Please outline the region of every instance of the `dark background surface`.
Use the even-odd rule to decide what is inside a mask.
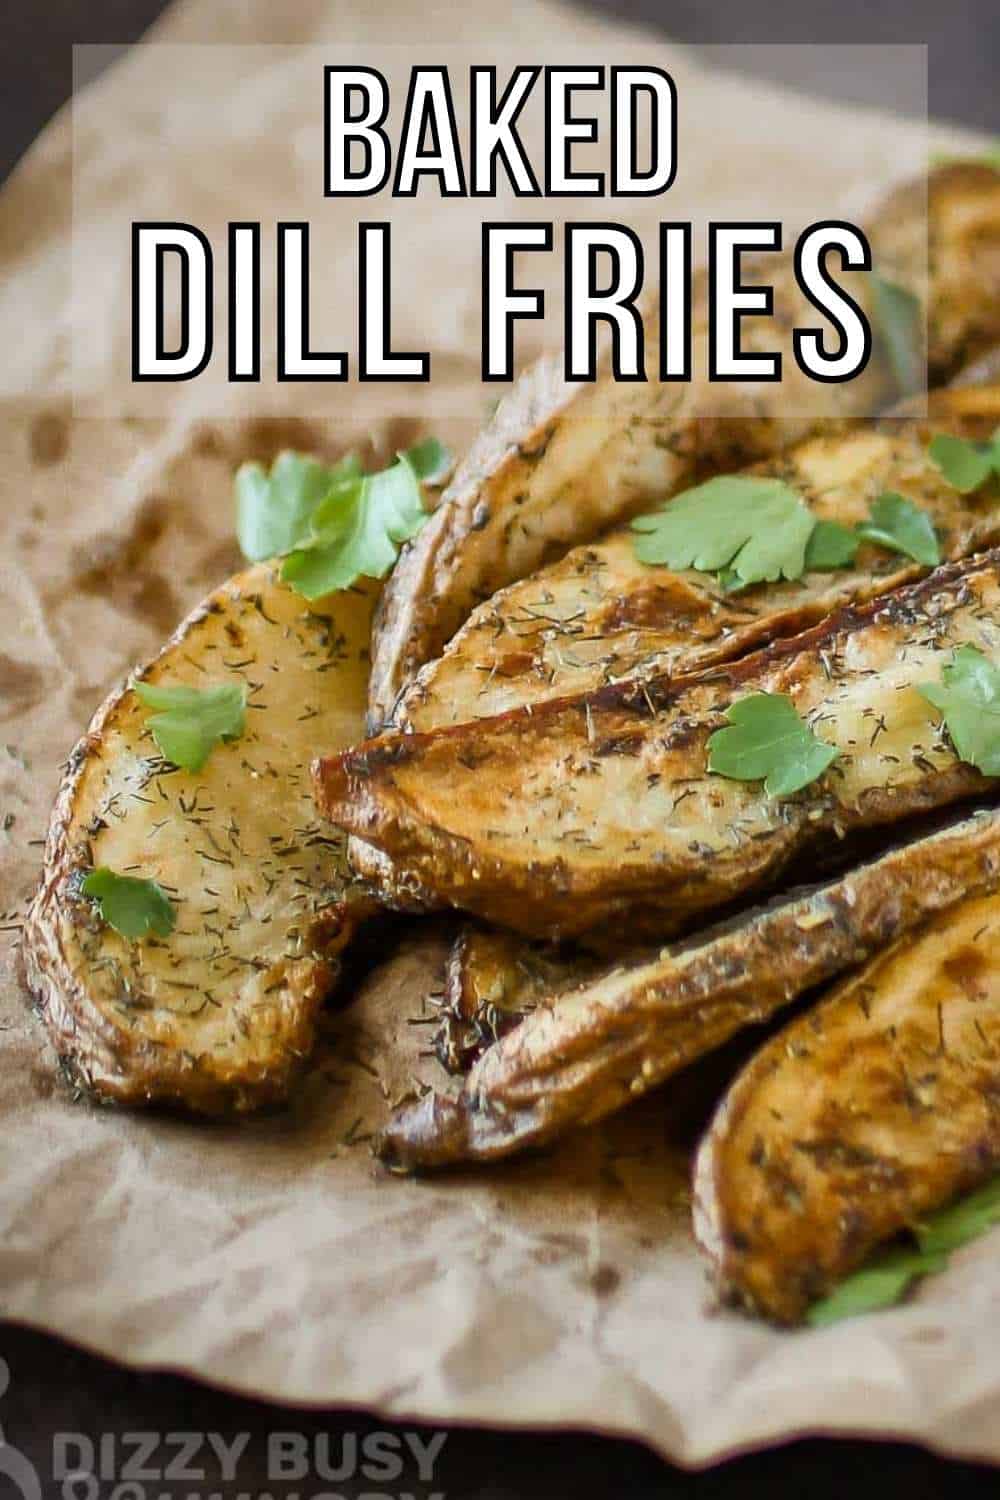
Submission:
[[[783,1500],[808,1494],[812,1500],[904,1495],[910,1500],[996,1495],[1000,1478],[994,1470],[945,1462],[903,1445],[811,1440],[690,1475],[664,1464],[638,1445],[585,1434],[535,1435],[452,1429],[436,1466],[432,1488],[456,1500],[534,1500],[669,1496],[739,1500],[768,1495]],[[0,1355],[9,1365],[11,1384],[0,1405],[3,1436],[35,1465],[45,1496],[99,1500],[84,1488],[66,1492],[51,1474],[54,1433],[196,1432],[251,1433],[234,1485],[227,1487],[211,1454],[193,1461],[207,1470],[202,1481],[160,1480],[124,1490],[118,1500],[216,1494],[300,1493],[303,1499],[324,1489],[352,1498],[383,1487],[363,1476],[331,1483],[314,1476],[297,1484],[269,1479],[266,1456],[267,1433],[281,1430],[329,1436],[335,1453],[345,1435],[408,1429],[350,1412],[295,1412],[212,1391],[174,1375],[129,1373],[44,1335],[0,1324]],[[765,5],[715,0],[592,0],[596,8],[653,23],[679,39],[708,44],[928,42],[930,49],[930,107],[932,114],[1000,133],[1000,92],[995,81],[1000,44],[999,0],[952,0],[946,7],[919,0],[769,0]],[[4,0],[0,6],[0,180],[72,90],[72,43],[131,43],[165,7],[161,0]],[[753,66],[771,76],[783,77],[781,48],[757,54]],[[423,1493],[412,1465],[385,1491]],[[13,1492],[0,1446],[0,1496]],[[865,80],[857,79],[855,97],[867,98]],[[100,1495],[112,1495],[114,1482],[100,1485]],[[155,1466],[173,1453],[162,1449]]]

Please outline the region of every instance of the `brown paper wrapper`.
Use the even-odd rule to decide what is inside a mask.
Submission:
[[[262,109],[260,92],[225,102],[228,145],[203,164],[178,71],[165,89],[154,53],[140,47],[82,96],[77,123],[75,196],[68,113],[46,132],[0,198],[0,320],[5,331],[0,428],[0,828],[0,1113],[5,1160],[0,1188],[2,1312],[136,1366],[165,1366],[284,1401],[355,1404],[432,1420],[586,1427],[635,1435],[679,1462],[696,1463],[807,1431],[905,1435],[948,1452],[1000,1459],[1000,1273],[993,1241],[969,1246],[906,1307],[825,1331],[787,1334],[712,1311],[689,1232],[683,1090],[670,1091],[543,1156],[496,1171],[417,1182],[388,1177],[372,1160],[369,1137],[416,1075],[429,1080],[427,997],[438,982],[444,939],[434,928],[401,930],[395,954],[365,980],[353,1006],[330,1019],[315,1067],[287,1114],[236,1125],[201,1125],[99,1109],[71,1098],[18,985],[15,929],[36,880],[47,817],[65,756],[105,691],[159,644],[187,608],[236,566],[230,499],[233,466],[288,446],[334,453],[352,441],[388,453],[418,424],[427,389],[402,416],[369,397],[355,405],[297,388],[275,388],[269,417],[254,413],[242,388],[159,387],[156,415],[87,416],[87,362],[126,330],[121,278],[101,267],[102,227],[109,214],[139,218],[151,172],[165,183],[210,171],[221,217],[266,216],[279,202],[280,159],[246,150]],[[520,37],[534,62],[584,44],[606,59],[656,61],[684,80],[686,169],[671,204],[639,204],[633,222],[753,207],[752,185],[765,157],[803,212],[849,212],[924,160],[924,127],[868,116],[711,72],[669,44],[544,4],[431,10],[413,0],[284,6],[191,1],[168,12],[157,41],[298,43],[448,44],[448,61],[481,62]],[[447,264],[416,260],[414,292],[435,300],[449,381],[478,380],[478,326],[467,319],[467,279],[477,273],[477,239]],[[269,78],[268,111],[288,139],[315,124],[316,98],[302,98],[294,70]],[[473,425],[464,414],[435,428],[460,445]],[[75,198],[77,287],[71,296],[71,223]],[[820,203],[813,163],[822,149],[828,168]],[[937,147],[960,139],[935,131]]]

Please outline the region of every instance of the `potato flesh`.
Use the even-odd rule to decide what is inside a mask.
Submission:
[[[202,770],[192,774],[169,766],[160,758],[146,723],[149,712],[129,686],[105,703],[75,754],[54,815],[42,884],[27,926],[27,971],[62,1057],[82,1084],[102,1096],[135,1103],[162,1099],[207,1111],[242,1109],[281,1098],[311,1041],[315,1013],[336,974],[336,955],[355,921],[343,836],[319,819],[311,794],[307,762],[316,743],[351,743],[362,733],[368,633],[375,589],[357,590],[311,608],[263,565],[230,581],[190,618],[141,677],[147,682],[196,686],[236,681],[248,688],[247,729],[239,740],[216,746]],[[160,883],[174,903],[178,920],[170,938],[129,942],[103,923],[78,886],[84,873],[97,865]]]
[[[917,686],[938,679],[942,662],[957,645],[974,645],[995,659],[1000,652],[1000,556],[991,553],[830,620],[809,633],[687,682],[629,683],[469,725],[422,735],[391,734],[317,765],[318,792],[329,817],[389,855],[396,867],[436,898],[535,937],[578,936],[612,919],[619,931],[659,935],[777,878],[790,859],[818,840],[892,821],[980,790],[982,778],[958,761]],[[787,693],[802,718],[840,754],[833,769],[791,800],[769,798],[760,783],[731,780],[708,772],[708,741],[732,703],[754,692]]]
[[[963,900],[863,968],[765,1046],[731,1087],[701,1148],[695,1174],[696,1228],[727,1296],[776,1321],[793,1322],[884,1241],[989,1178],[1000,1166],[1000,962],[1000,898],[994,895]]]

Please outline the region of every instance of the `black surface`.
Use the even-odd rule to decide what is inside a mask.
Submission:
[[[268,1475],[267,1434],[285,1430],[306,1434],[311,1452],[325,1433],[337,1453],[345,1436],[415,1430],[344,1412],[302,1413],[214,1392],[174,1375],[131,1373],[42,1335],[0,1323],[0,1356],[10,1368],[10,1387],[0,1399],[0,1421],[8,1448],[0,1447],[0,1495],[17,1492],[5,1476],[16,1473],[15,1447],[36,1470],[44,1496],[91,1500],[112,1495],[131,1447],[118,1448],[115,1476],[100,1481],[98,1493],[66,1486],[51,1473],[55,1433],[220,1432],[227,1440],[244,1431],[252,1436],[231,1484],[223,1482],[217,1460],[200,1454],[191,1461],[205,1467],[204,1479],[165,1478],[137,1481],[119,1491],[119,1500],[202,1495],[299,1495],[425,1494],[412,1463],[393,1482],[363,1476],[331,1482],[314,1471],[296,1483]],[[696,1476],[677,1471],[635,1444],[584,1434],[533,1435],[450,1429],[429,1488],[457,1500],[551,1500],[555,1497],[693,1497],[806,1496],[818,1500],[905,1495],[910,1500],[996,1495],[997,1471],[943,1461],[903,1445],[813,1440],[737,1460]],[[931,111],[998,131],[997,60],[1000,20],[997,0],[954,0],[946,8],[919,0],[842,0],[803,4],[801,0],[772,0],[766,4],[607,0],[598,8],[658,23],[679,39],[716,43],[930,41]],[[0,7],[0,179],[71,91],[71,43],[124,43],[136,39],[164,6],[159,0],[2,0]],[[158,1447],[150,1462],[155,1470],[176,1454],[176,1447]],[[761,69],[782,77],[780,54],[757,60]]]
[[[96,1442],[101,1433],[220,1433],[228,1444],[241,1432],[252,1435],[228,1486],[209,1450],[192,1460],[206,1469],[204,1481],[145,1481],[147,1497],[230,1494],[314,1497],[323,1491],[352,1500],[364,1494],[442,1494],[450,1500],[626,1500],[681,1496],[688,1500],[736,1500],[807,1496],[812,1500],[866,1500],[870,1496],[905,1496],[907,1500],[961,1500],[996,1495],[997,1471],[939,1460],[905,1445],[806,1441],[690,1474],[674,1469],[637,1444],[582,1433],[524,1434],[467,1429],[449,1429],[429,1487],[420,1487],[417,1465],[410,1461],[397,1479],[387,1483],[362,1476],[329,1482],[312,1470],[308,1478],[283,1481],[267,1465],[270,1433],[304,1433],[311,1457],[324,1434],[335,1458],[353,1433],[360,1444],[366,1434],[418,1432],[427,1441],[443,1429],[391,1424],[353,1412],[317,1412],[265,1405],[203,1388],[176,1376],[128,1373],[34,1332],[0,1327],[0,1350],[10,1367],[10,1389],[0,1401],[0,1415],[7,1443],[20,1449],[38,1472],[45,1496],[63,1496],[62,1484],[52,1474],[53,1433],[80,1431]],[[161,1469],[178,1450],[167,1442],[158,1444],[148,1466]],[[134,1451],[130,1443],[118,1443],[119,1463]],[[102,1484],[101,1495],[110,1495],[113,1482]],[[125,1493],[118,1500],[142,1500],[142,1496]]]

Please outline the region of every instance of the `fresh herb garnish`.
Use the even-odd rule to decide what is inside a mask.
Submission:
[[[1000,1222],[1000,1178],[996,1178],[985,1186],[941,1211],[922,1224],[917,1225],[914,1231],[921,1251],[928,1255],[947,1254],[966,1245]]]
[[[799,715],[791,699],[785,694],[755,693],[732,704],[726,712],[728,726],[712,733],[708,741],[708,770],[728,778],[747,781],[763,779],[766,795],[773,797],[788,796],[816,780],[840,754],[837,748],[819,739]]]
[[[132,940],[140,939],[151,933],[162,938],[167,938],[174,929],[176,918],[174,907],[161,887],[154,881],[120,875],[105,867],[99,867],[90,872],[81,884],[81,892],[95,901],[103,920],[122,936]]]
[[[632,523],[635,556],[643,563],[715,572],[721,592],[732,593],[756,582],[799,579],[806,571],[831,571],[851,565],[863,540],[907,555],[923,565],[934,566],[941,560],[938,540],[929,516],[908,498],[888,491],[875,500],[870,519],[851,529],[834,520],[817,520],[794,489],[779,479],[745,476],[718,476],[675,497],[660,510],[638,517]]]
[[[339,484],[357,479],[362,473],[360,461],[351,453],[334,466],[327,466],[315,459],[285,450],[274,460],[269,475],[259,463],[244,463],[236,473],[237,535],[241,549],[248,560],[259,561],[285,555],[301,544],[308,536],[310,519],[316,507]]]
[[[887,1252],[845,1280],[826,1297],[813,1304],[806,1315],[808,1323],[814,1327],[824,1327],[846,1319],[887,1308],[900,1302],[916,1279],[925,1274],[944,1269],[948,1257],[926,1256],[919,1250],[902,1248]]]
[[[883,347],[900,395],[912,395],[924,387],[925,380],[923,311],[918,297],[901,285],[873,272],[872,277],[872,312],[876,335]]]
[[[335,487],[312,513],[309,543],[286,559],[281,576],[309,600],[349,587],[361,576],[381,578],[394,566],[400,545],[414,536],[427,521],[420,485],[439,475],[448,462],[439,444],[423,444],[400,455],[396,463],[387,469]]]
[[[859,537],[875,544],[901,553],[926,566],[936,566],[940,561],[940,550],[936,533],[928,515],[909,499],[895,492],[886,491],[872,505],[870,520],[859,524],[856,529]]]
[[[453,456],[448,448],[437,439],[431,437],[411,446],[401,455],[410,465],[420,482],[432,486],[440,485],[449,474],[454,464]]]
[[[940,683],[918,684],[918,691],[942,715],[955,751],[960,760],[972,765],[988,776],[1000,776],[1000,671],[976,646],[964,645],[955,650],[952,662],[942,666]]]
[[[719,588],[725,594],[738,592],[745,586],[743,581],[737,572],[732,567],[724,567],[716,574],[716,580]]]
[[[821,520],[816,523],[806,547],[805,560],[805,571],[831,571],[847,566],[853,562],[861,543],[861,539],[857,532],[835,521]]]
[[[249,558],[285,557],[281,577],[309,600],[349,587],[362,576],[381,578],[394,566],[400,545],[414,536],[429,517],[424,508],[421,485],[440,483],[452,465],[451,455],[436,439],[427,439],[399,455],[395,463],[382,471],[366,475],[353,454],[330,467],[293,453],[280,454],[268,476],[258,464],[245,464],[237,473],[237,525],[241,548]]]
[[[932,153],[930,157],[930,165],[935,168],[945,166],[983,166],[1000,173],[1000,141],[996,146],[988,147],[972,156],[941,152]]]
[[[947,434],[935,434],[929,445],[929,455],[950,485],[962,493],[970,493],[978,489],[991,477],[1000,477],[1000,426],[989,441],[974,442]]]
[[[219,742],[240,738],[245,728],[246,690],[244,684],[224,684],[200,690],[185,685],[167,686],[136,682],[135,690],[140,699],[155,712],[147,719],[147,724],[160,751],[166,760],[187,771],[196,772],[201,770],[211,752]]]
[[[723,573],[724,587],[744,587],[754,582],[799,578],[804,571],[806,546],[815,525],[814,517],[795,491],[778,478],[743,476],[718,476],[673,498],[661,510],[638,517],[632,523],[635,555],[640,562]]]
[[[1000,1177],[912,1228],[917,1247],[899,1247],[883,1252],[868,1265],[846,1279],[831,1293],[810,1308],[806,1319],[812,1326],[821,1327],[868,1312],[880,1310],[898,1303],[918,1277],[939,1272],[947,1268],[950,1253],[975,1239],[1000,1222]]]

